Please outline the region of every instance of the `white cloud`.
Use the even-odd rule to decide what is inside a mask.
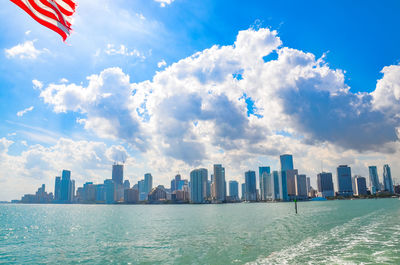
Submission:
[[[173,0],[153,0],[156,2],[160,3],[161,8],[162,7],[165,7],[173,2],[175,1]]]
[[[146,20],[145,16],[141,13],[136,13],[136,16],[142,20]]]
[[[20,59],[29,59],[33,60],[37,58],[38,56],[44,52],[35,48],[34,43],[36,41],[27,41],[22,44],[19,44],[9,49],[5,49],[5,54],[7,58],[13,58],[17,57]]]
[[[158,68],[161,68],[167,65],[166,61],[164,59],[162,60],[161,61],[157,63]]]
[[[121,44],[119,47],[116,47],[112,44],[107,44],[107,48],[105,49],[105,53],[108,55],[115,55],[132,56],[140,58],[143,60],[147,58],[142,54],[142,53],[135,49],[129,50],[126,46]]]
[[[29,107],[25,109],[18,112],[17,111],[17,116],[20,117],[21,117],[27,113],[33,110],[35,108],[32,106],[30,107]]]
[[[41,81],[34,79],[33,81],[32,79],[33,88],[36,90],[41,90],[43,86],[43,83]]]

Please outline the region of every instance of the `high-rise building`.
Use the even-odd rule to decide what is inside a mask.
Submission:
[[[255,171],[249,171],[245,172],[245,191],[246,189],[245,196],[245,200],[248,201],[256,201],[257,199],[256,179],[256,175]]]
[[[277,199],[276,195],[275,186],[275,180],[274,175],[270,173],[264,172],[262,178],[263,182],[264,194],[264,199],[262,200],[275,200]],[[279,188],[279,183],[278,186]]]
[[[229,182],[229,196],[234,200],[239,200],[239,196],[238,185],[239,185],[237,181],[232,181],[234,180],[230,181]]]
[[[352,182],[351,172],[351,168],[346,165],[340,165],[337,169],[337,187],[338,191],[337,192],[338,196],[351,196],[353,195]]]
[[[125,180],[123,185],[124,187],[124,189],[130,189],[130,181],[129,180]]]
[[[116,186],[113,180],[112,179],[108,179],[104,181],[105,193],[105,203],[110,204],[115,203],[116,201]]]
[[[123,185],[123,165],[117,164],[113,164],[112,167],[112,180],[113,180],[115,185]]]
[[[308,194],[311,188],[310,180],[310,176],[309,178],[308,176],[306,181],[307,183],[307,194]]]
[[[367,195],[367,189],[366,182],[366,178],[359,176],[355,176],[355,191],[358,196],[363,195]]]
[[[139,202],[139,191],[137,189],[131,188],[129,188],[124,190],[124,202],[127,203],[135,203]]]
[[[277,200],[280,199],[280,189],[279,172],[277,171],[273,171],[272,173],[274,185],[274,195],[275,193],[273,200]]]
[[[289,154],[284,154],[280,156],[281,171],[292,170],[294,169],[293,160],[293,156]]]
[[[270,174],[270,167],[268,166],[262,166],[264,167],[259,167],[259,181],[260,199],[262,200],[266,200],[266,188],[265,186],[266,182],[264,178],[263,180],[263,176],[267,176],[262,174],[265,173]]]
[[[175,191],[175,190],[179,190],[179,186],[181,179],[181,175],[179,174],[177,174],[173,180],[171,182],[171,187],[170,189],[171,193]]]
[[[105,185],[103,184],[97,184],[96,187],[96,203],[105,203],[106,199],[106,194]]]
[[[72,202],[72,189],[71,172],[68,170],[63,170],[62,173],[61,186],[60,201],[64,203],[68,203]]]
[[[192,203],[204,203],[206,199],[206,188],[208,177],[208,173],[207,169],[202,168],[200,169],[196,169],[191,171],[190,174],[190,199]]]
[[[143,201],[147,200],[148,194],[147,190],[145,188],[145,180],[142,180],[138,181],[139,198],[140,201]]]
[[[206,190],[206,195],[207,199],[211,198],[211,181],[209,180],[207,181]]]
[[[306,179],[307,179],[306,175],[298,174],[295,177],[296,196],[297,199],[307,199],[308,195],[307,188],[307,183]]]
[[[57,202],[61,200],[61,177],[57,176],[55,179],[55,183],[54,196],[54,200]]]
[[[325,197],[323,198],[330,197],[334,197],[334,190],[332,177],[332,173],[322,172],[317,175],[317,183],[318,193],[320,197]]]
[[[153,188],[153,178],[151,174],[150,173],[146,173],[144,176],[144,187],[145,191],[147,194],[150,193],[150,192]]]
[[[283,201],[288,201],[289,199],[287,188],[287,184],[286,171],[281,171],[278,173],[279,183],[279,189],[280,199]]]
[[[226,187],[225,182],[225,170],[222,166],[221,164],[215,164],[213,168],[214,170],[214,176],[213,189],[214,187],[213,196],[213,200],[217,202],[221,202],[225,201],[225,197],[226,193],[225,191]]]
[[[391,174],[391,170],[389,166],[390,165],[385,164],[383,168],[383,174],[384,190],[390,193],[394,193],[393,182]]]
[[[376,192],[380,191],[380,184],[378,175],[377,168],[376,166],[369,166],[369,176],[370,188],[371,194],[376,194]]]
[[[241,199],[244,200],[245,200],[246,188],[245,183],[242,183],[241,186]]]
[[[296,196],[296,176],[298,175],[298,171],[297,169],[293,170],[287,169],[289,170],[285,170],[287,183],[287,193],[289,197],[290,200],[293,200]]]

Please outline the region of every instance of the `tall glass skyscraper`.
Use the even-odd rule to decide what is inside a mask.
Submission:
[[[115,183],[112,179],[108,179],[104,181],[105,197],[105,201],[107,204],[111,204],[115,203],[116,199],[116,187]]]
[[[308,198],[307,189],[307,179],[306,175],[298,174],[295,177],[296,196],[297,199],[304,199]]]
[[[147,194],[150,193],[150,192],[153,188],[153,178],[151,174],[150,173],[146,173],[144,176],[144,189]]]
[[[60,197],[60,201],[64,203],[68,203],[72,202],[72,186],[71,175],[71,171],[67,170],[63,170],[62,172],[61,187],[60,192],[61,190]]]
[[[351,168],[346,165],[340,165],[337,169],[337,181],[338,195],[341,196],[352,196],[353,194],[351,171]]]
[[[284,154],[280,156],[281,171],[292,170],[294,169],[293,160],[293,156],[289,154]]]
[[[245,200],[248,201],[256,201],[257,199],[256,179],[256,175],[255,171],[249,171],[245,172],[245,190],[246,188],[245,196]]]
[[[266,191],[267,186],[266,186],[268,181],[264,178],[268,175],[264,174],[265,173],[270,174],[270,167],[268,166],[262,166],[264,167],[259,167],[259,187],[261,200],[266,200],[266,196],[267,190]]]
[[[213,195],[213,200],[218,201],[216,202],[221,202],[225,201],[226,190],[225,173],[225,169],[223,168],[221,164],[215,164],[213,168],[214,169],[213,176],[214,174],[213,190],[214,188]]]
[[[374,194],[379,191],[380,191],[380,184],[378,175],[377,168],[376,166],[369,166],[369,172],[370,190],[372,194]]]
[[[283,201],[288,201],[289,199],[289,197],[287,191],[287,184],[286,171],[281,171],[278,173],[279,179],[279,189],[280,199]]]
[[[55,183],[54,196],[54,200],[57,202],[61,200],[61,177],[57,176],[55,179]]]
[[[206,199],[206,188],[208,177],[208,173],[207,169],[202,168],[200,169],[196,169],[190,172],[190,199],[192,203],[204,203]]]
[[[229,181],[229,195],[232,199],[237,200],[239,200],[239,194],[238,187],[239,185],[237,181]]]
[[[389,165],[385,164],[383,168],[383,173],[384,187],[385,191],[392,193],[394,193],[393,182],[391,174],[391,170],[389,166]]]
[[[112,179],[116,185],[123,185],[123,165],[115,164],[113,165],[112,166]]]
[[[332,173],[322,172],[317,175],[317,184],[318,192],[320,197],[334,197],[334,190],[332,177]]]

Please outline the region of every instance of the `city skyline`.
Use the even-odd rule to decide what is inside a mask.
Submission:
[[[209,203],[220,203],[246,201],[250,202],[263,201],[285,201],[308,200],[318,197],[323,198],[338,198],[358,196],[376,195],[381,194],[385,196],[390,194],[399,193],[400,185],[395,187],[389,164],[383,166],[382,182],[379,177],[376,166],[369,166],[369,184],[366,177],[352,174],[349,165],[338,165],[334,179],[331,172],[324,172],[318,173],[316,187],[311,186],[309,176],[300,173],[295,169],[293,155],[284,153],[280,158],[280,170],[271,170],[271,166],[260,166],[258,172],[258,177],[255,171],[249,170],[244,173],[244,179],[241,185],[241,197],[239,197],[239,182],[234,180],[227,181],[225,177],[225,167],[220,164],[214,164],[212,174],[208,178],[208,171],[205,167],[191,170],[189,179],[183,179],[179,173],[171,180],[169,189],[162,185],[153,185],[153,177],[151,173],[145,173],[144,178],[131,186],[130,181],[124,178],[124,165],[116,163],[112,164],[111,179],[105,179],[103,184],[96,184],[92,182],[88,182],[75,190],[75,181],[71,177],[71,171],[63,169],[61,177],[55,176],[54,193],[45,193],[45,183],[37,190],[36,195],[26,194],[21,198],[20,202],[27,203],[103,203],[110,204],[115,203],[166,202],[181,203],[188,202],[196,204]]]
[[[311,178],[312,186],[316,185],[316,174],[324,170],[335,172],[337,165],[350,165],[354,174],[368,177],[368,166],[390,164],[394,173],[400,172],[399,109],[400,59],[397,11],[400,7],[396,0],[384,4],[369,2],[361,5],[341,0],[332,5],[315,0],[304,3],[293,1],[289,6],[283,2],[253,1],[244,5],[239,1],[163,1],[139,1],[80,0],[74,17],[73,32],[65,45],[58,35],[37,23],[10,1],[1,2],[0,75],[1,94],[0,99],[0,200],[9,200],[36,189],[42,184],[51,185],[53,176],[60,175],[60,169],[66,168],[74,172],[76,185],[81,185],[88,181],[99,183],[109,174],[109,165],[117,161],[125,161],[125,174],[133,182],[149,171],[165,186],[178,171],[187,178],[193,168],[206,167],[210,174],[213,170],[209,165],[220,163],[227,169],[226,178],[240,180],[243,172],[265,165],[278,169],[280,152],[296,156],[295,169]],[[289,174],[291,194],[297,181]]]

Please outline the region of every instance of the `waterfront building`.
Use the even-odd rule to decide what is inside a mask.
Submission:
[[[138,203],[139,201],[139,193],[138,189],[130,188],[124,190],[124,202],[127,203]]]
[[[148,192],[146,192],[145,187],[145,183],[144,179],[140,180],[139,179],[137,186],[138,184],[139,196],[139,200],[141,201],[145,201],[147,200]]]
[[[229,182],[229,196],[231,197],[231,201],[232,200],[238,201],[239,199],[239,193],[238,189],[239,185],[237,181],[232,180],[230,181]]]
[[[310,177],[307,177],[306,181],[307,187],[307,194],[308,194],[311,188],[310,179]]]
[[[103,184],[99,184],[95,185],[96,187],[96,203],[105,203],[106,199],[105,195],[106,195],[105,189],[105,185]]]
[[[297,169],[291,170],[287,169],[289,170],[282,171],[286,173],[287,188],[287,192],[289,199],[290,200],[291,200],[295,199],[296,195],[296,176],[298,175],[298,171]]]
[[[303,200],[307,199],[308,195],[307,188],[307,179],[306,175],[300,174],[296,174],[295,177],[296,196],[296,199]]]
[[[181,181],[181,175],[179,174],[178,173],[172,181],[171,179],[171,185],[170,190],[172,194],[175,190],[180,190],[179,185]]]
[[[326,198],[327,197],[334,197],[334,189],[332,177],[332,173],[324,172],[317,174],[317,180],[318,196]]]
[[[116,163],[112,165],[112,180],[113,180],[115,185],[123,185],[123,165],[117,164]]]
[[[38,188],[37,192],[33,195],[34,194],[27,194],[22,197],[20,201],[20,202],[25,203],[50,203],[53,201],[54,197],[53,198],[53,193],[47,193],[45,190],[45,184],[42,184],[42,186]]]
[[[245,191],[246,189],[245,196],[245,200],[248,201],[256,201],[257,199],[256,179],[256,175],[255,171],[249,171],[245,172]]]
[[[286,171],[281,171],[278,173],[279,179],[279,188],[280,200],[284,201],[288,201],[289,199],[287,188],[287,184]]]
[[[358,196],[363,195],[367,195],[367,191],[366,178],[359,176],[355,176],[355,191]]]
[[[275,186],[275,180],[274,175],[270,173],[264,172],[262,177],[264,190],[264,199],[262,200],[275,200],[277,199],[276,195]]]
[[[67,170],[63,170],[62,173],[61,185],[60,194],[60,201],[64,203],[71,203],[73,199],[73,193],[75,189],[73,184],[74,184],[71,180],[71,171]]]
[[[125,180],[123,185],[124,189],[130,189],[130,181],[129,180]]]
[[[208,177],[208,173],[207,169],[203,168],[199,169],[191,170],[190,175],[190,201],[193,203],[204,203],[206,199],[207,195],[206,192],[206,188]]]
[[[393,184],[393,182],[391,174],[391,170],[389,166],[389,165],[385,164],[383,168],[383,175],[384,189],[385,191],[390,193],[394,193]]]
[[[280,199],[280,182],[279,180],[280,176],[278,171],[273,171],[272,173],[274,188],[274,193],[273,200],[277,200]]]
[[[213,188],[213,201],[217,202],[221,202],[225,201],[226,190],[225,177],[225,169],[223,168],[221,164],[216,164],[213,166],[214,172],[213,172],[214,177]]]
[[[154,202],[165,201],[167,197],[166,190],[165,192],[164,186],[160,185],[152,189],[148,195],[148,201],[150,202]]]
[[[54,200],[58,202],[59,201],[61,200],[61,177],[59,176],[58,175],[55,179],[55,183],[54,196]]]
[[[293,158],[293,156],[289,154],[284,154],[280,156],[281,171],[292,170],[294,169]]]
[[[340,165],[337,169],[337,195],[339,196],[343,196],[347,197],[353,195],[352,182],[351,172],[351,168],[346,165]]]
[[[113,180],[112,179],[108,179],[104,181],[105,193],[105,203],[110,204],[112,204],[116,202],[116,186]]]
[[[245,183],[242,183],[241,186],[241,199],[244,200],[245,200],[245,196],[246,190]]]
[[[147,194],[151,192],[149,191],[152,191],[153,187],[153,178],[151,174],[150,173],[146,173],[144,176],[144,190]]]
[[[211,198],[211,181],[209,180],[207,180],[206,189],[206,197],[207,199]]]
[[[264,201],[265,199],[266,201],[266,180],[262,178],[266,175],[262,175],[265,173],[270,174],[270,167],[268,166],[262,166],[264,167],[259,167],[259,185],[260,195],[260,199]]]
[[[370,188],[371,194],[375,194],[376,192],[380,191],[380,184],[378,175],[377,168],[376,166],[369,166],[369,176]]]
[[[79,202],[88,203],[95,203],[96,199],[96,186],[92,183],[94,182],[86,182],[83,187],[82,192],[82,193],[78,195],[78,200]]]

